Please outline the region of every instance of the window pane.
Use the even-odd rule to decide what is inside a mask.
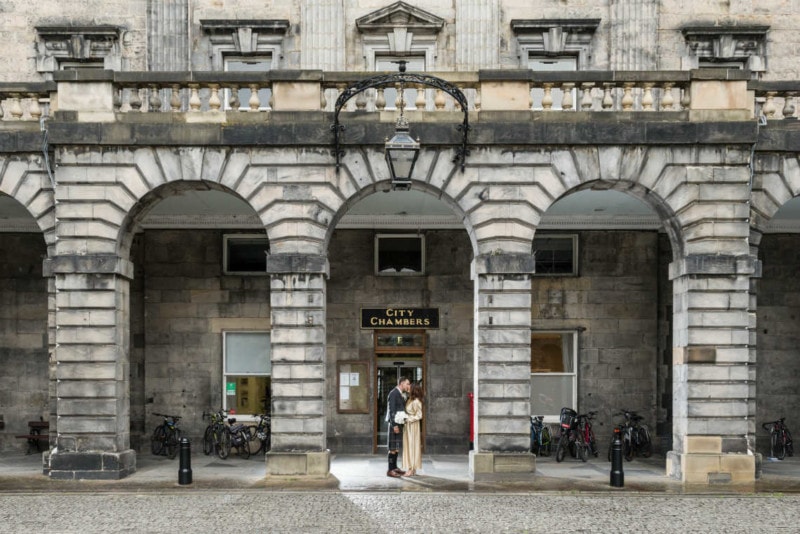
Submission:
[[[238,414],[270,414],[271,382],[271,376],[245,376],[227,375],[225,389],[225,409],[235,409]]]
[[[376,266],[378,273],[385,274],[418,274],[423,272],[423,251],[424,241],[421,236],[376,236],[377,244],[377,257]]]
[[[573,390],[576,378],[572,375],[532,375],[531,380],[531,415],[547,415],[551,416],[558,415],[562,407],[572,407],[573,399]]]
[[[535,274],[577,274],[574,250],[575,241],[573,237],[548,237],[534,238],[533,245],[533,252],[535,256]]]
[[[377,347],[423,347],[423,334],[376,334],[376,343]]]
[[[531,373],[575,373],[574,356],[575,352],[574,341],[575,337],[572,332],[561,333],[556,332],[552,333],[533,333],[531,339]]]
[[[270,334],[263,332],[226,332],[225,337],[225,374],[267,374],[271,373],[270,348]]]
[[[267,237],[246,237],[226,236],[225,240],[226,252],[225,256],[226,260],[225,272],[240,273],[266,273],[266,253],[269,249],[269,243]]]

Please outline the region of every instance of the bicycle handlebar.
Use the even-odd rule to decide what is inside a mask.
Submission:
[[[175,421],[177,421],[182,418],[182,416],[174,415],[170,415],[158,413],[153,412],[152,415],[165,418],[165,419],[170,418],[174,420]]]

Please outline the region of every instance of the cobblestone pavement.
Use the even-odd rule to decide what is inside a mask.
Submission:
[[[796,532],[800,500],[799,495],[719,496],[616,494],[496,494],[324,492],[204,491],[189,493],[63,493],[3,495],[0,499],[0,532],[103,533],[221,532],[330,533],[372,533],[401,532],[407,533],[578,532],[708,532],[743,533],[766,527],[779,532]]]

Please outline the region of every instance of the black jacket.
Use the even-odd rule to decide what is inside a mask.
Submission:
[[[392,427],[396,425],[395,420],[395,414],[400,411],[405,411],[405,400],[400,390],[396,387],[389,392],[387,400],[387,407],[389,427]]]

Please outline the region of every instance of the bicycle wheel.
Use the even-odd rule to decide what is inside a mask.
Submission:
[[[781,431],[772,433],[772,451],[776,458],[782,460],[786,457],[785,439]]]
[[[174,459],[178,453],[181,437],[181,433],[180,429],[176,428],[172,428],[167,432],[165,440],[166,448],[166,453],[169,459]]]
[[[567,445],[568,437],[563,431],[561,436],[556,447],[556,462],[562,462],[566,454]]]
[[[545,426],[542,430],[540,434],[540,438],[539,451],[542,456],[549,456],[551,451],[551,444],[552,440],[549,428]]]
[[[160,425],[155,428],[151,438],[151,451],[153,455],[161,455],[163,451],[166,433],[163,425]]]
[[[213,428],[210,424],[206,429],[204,433],[203,442],[203,453],[206,455],[211,455],[214,450],[214,437]]]
[[[638,453],[644,458],[649,458],[652,454],[652,444],[649,433],[647,427],[643,426],[638,429]]]
[[[231,447],[231,436],[229,431],[225,428],[221,428],[216,430],[217,438],[217,454],[220,459],[225,459],[229,456]]]
[[[626,433],[626,434],[623,440],[623,454],[626,461],[632,461],[634,454],[634,449],[631,437],[631,435]]]
[[[577,452],[578,456],[582,462],[586,462],[588,458],[589,450],[589,446],[581,440],[576,443]]]
[[[590,451],[594,457],[599,457],[599,450],[597,446],[595,435],[592,429],[590,427],[589,432],[589,443]]]
[[[785,443],[786,455],[791,457],[792,455],[793,457],[793,445],[791,435],[787,428],[784,430],[785,436]]]
[[[249,459],[251,454],[250,449],[250,436],[248,431],[244,427],[237,432],[237,442],[240,444],[237,448],[239,455],[240,456],[245,459]]]

